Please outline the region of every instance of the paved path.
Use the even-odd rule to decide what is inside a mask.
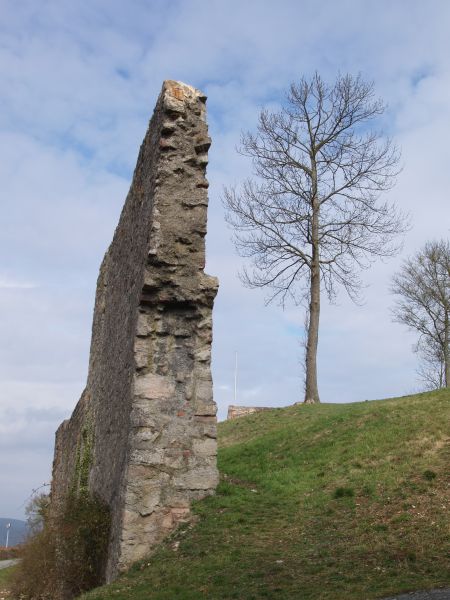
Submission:
[[[0,561],[0,569],[8,568],[8,567],[12,566],[18,562],[18,559],[11,559],[9,560],[4,560]]]
[[[450,588],[448,589],[434,590],[428,591],[416,592],[412,592],[395,596],[395,597],[386,598],[383,600],[450,600]]]

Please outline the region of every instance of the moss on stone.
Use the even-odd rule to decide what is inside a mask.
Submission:
[[[89,474],[93,458],[94,436],[94,430],[90,418],[83,427],[77,447],[76,453],[75,470],[72,491],[76,496],[87,495],[89,490]]]

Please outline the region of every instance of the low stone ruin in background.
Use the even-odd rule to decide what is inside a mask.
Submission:
[[[111,515],[111,528],[105,577],[109,581],[135,561],[144,557],[189,514],[191,501],[213,493],[218,482],[216,459],[216,407],[213,399],[210,366],[212,334],[212,306],[218,287],[217,279],[204,274],[208,195],[205,174],[210,143],[206,121],[205,96],[195,88],[173,81],[165,81],[140,152],[132,183],[112,242],[104,258],[98,278],[87,384],[70,420],[64,421],[57,431],[51,495],[52,510],[57,512],[67,496],[85,482],[90,492],[108,505]]]
[[[230,405],[228,408],[227,419],[230,420],[255,413],[270,410],[274,410],[269,407],[247,407],[234,405]]]

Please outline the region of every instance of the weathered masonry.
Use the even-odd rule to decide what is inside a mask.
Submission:
[[[218,481],[216,462],[216,407],[213,400],[210,364],[212,333],[212,308],[218,285],[217,279],[204,274],[208,189],[205,173],[210,142],[206,121],[205,96],[196,89],[179,82],[165,81],[140,152],[132,183],[114,237],[101,266],[97,286],[87,386],[70,420],[62,422],[56,435],[52,488],[52,506],[56,509],[81,481],[80,464],[85,469],[88,489],[109,505],[112,522],[105,577],[108,582],[130,564],[146,555],[189,514],[191,501],[213,493]]]
[[[274,410],[269,407],[248,407],[233,405],[228,406],[227,419],[230,420],[256,413],[269,410]]]

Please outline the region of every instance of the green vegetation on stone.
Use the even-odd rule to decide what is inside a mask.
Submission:
[[[79,494],[84,494],[88,493],[89,487],[89,474],[92,461],[92,456],[94,440],[93,426],[90,419],[88,418],[86,423],[82,430],[81,435],[76,452],[76,457],[75,470],[72,493]]]
[[[448,585],[450,580],[448,557],[450,553],[449,518],[450,506],[448,468],[450,460],[450,390],[434,392],[390,400],[342,405],[300,405],[261,413],[219,424],[221,482],[215,496],[195,504],[196,522],[178,530],[151,558],[137,565],[113,584],[90,592],[84,598],[92,600],[108,599],[125,600],[273,599],[288,600],[370,600],[405,591]]]

